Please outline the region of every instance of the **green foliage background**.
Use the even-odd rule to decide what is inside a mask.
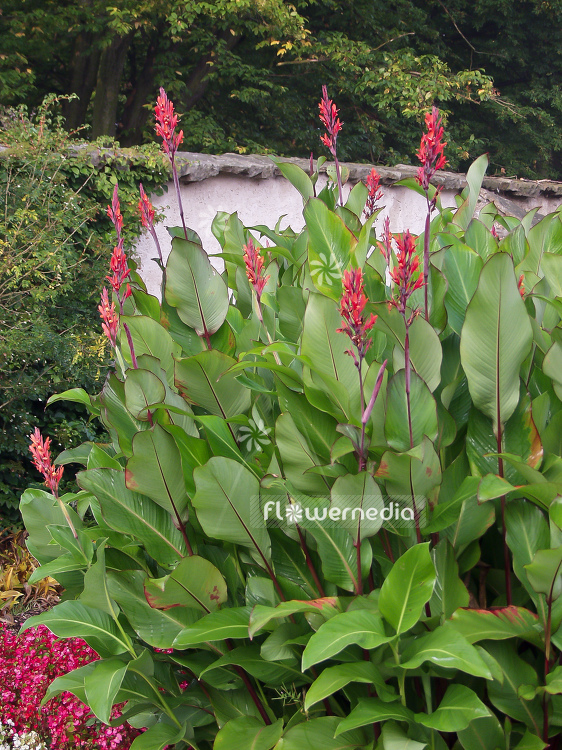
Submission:
[[[0,513],[5,524],[18,520],[17,501],[30,476],[28,436],[36,423],[49,432],[60,449],[94,437],[100,432],[88,424],[83,408],[72,404],[44,413],[45,402],[52,393],[78,381],[83,387],[94,387],[103,380],[108,364],[108,352],[100,327],[97,306],[112,247],[111,224],[103,209],[109,203],[115,182],[119,182],[128,243],[138,235],[140,228],[136,209],[139,181],[154,192],[167,178],[167,169],[155,146],[125,152],[103,149],[98,167],[93,167],[91,153],[96,148],[74,145],[56,113],[56,99],[50,96],[31,118],[23,108],[6,113],[0,123],[0,142],[7,146],[0,154]]]

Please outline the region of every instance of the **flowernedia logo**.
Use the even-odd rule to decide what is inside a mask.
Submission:
[[[414,528],[416,512],[422,523],[425,516],[426,501],[424,497],[385,497],[381,495],[367,496],[339,496],[332,498],[328,496],[312,496],[283,494],[252,499],[252,521],[258,526],[263,527],[264,521],[267,526],[281,527],[298,525],[304,528],[313,528],[319,525],[335,528],[346,528],[353,531],[360,524],[363,529],[375,532],[383,526],[393,528]]]

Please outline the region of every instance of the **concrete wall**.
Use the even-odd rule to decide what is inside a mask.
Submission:
[[[217,211],[236,212],[246,227],[261,224],[273,227],[283,214],[282,228],[289,226],[298,231],[304,226],[301,196],[281,174],[275,164],[266,157],[229,154],[221,156],[184,153],[178,155],[182,201],[186,224],[200,235],[205,249],[209,254],[220,252],[220,246],[211,232],[211,223]],[[522,216],[531,209],[538,206],[540,215],[556,210],[562,202],[562,183],[546,181],[531,181],[493,177],[485,179],[478,206],[494,201],[500,213]],[[385,207],[374,226],[380,230],[385,217],[390,216],[391,230],[396,232],[408,229],[416,234],[422,232],[425,219],[425,200],[411,191],[393,183],[415,174],[415,167],[401,165],[391,168],[377,167],[383,186]],[[152,196],[153,204],[164,212],[166,219],[156,227],[164,256],[169,252],[170,244],[166,226],[181,226],[174,185],[169,183],[168,192],[161,196]],[[159,295],[160,273],[152,259],[157,253],[150,237],[145,235],[138,241],[137,250],[141,272],[150,293]],[[442,201],[444,206],[455,206],[455,197],[466,184],[464,175],[442,172],[437,174],[435,181],[443,186]],[[371,169],[369,165],[347,164],[349,179],[344,188],[345,195],[360,180],[365,180]],[[308,171],[307,160],[290,159],[301,166]],[[222,260],[214,258],[213,265],[222,271]],[[324,185],[327,178],[321,174],[318,187]]]

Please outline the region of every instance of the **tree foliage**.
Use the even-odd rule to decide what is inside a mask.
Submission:
[[[560,46],[555,44],[552,30],[560,26],[561,1],[547,3],[531,0],[514,4],[505,0],[401,0],[397,2],[310,0],[216,0],[209,2],[166,0],[122,0],[110,6],[98,0],[71,0],[63,6],[50,0],[5,0],[0,17],[0,32],[6,43],[0,61],[0,103],[39,103],[47,92],[79,95],[64,106],[69,130],[88,123],[91,136],[117,136],[124,146],[151,139],[150,106],[158,85],[164,85],[182,112],[186,149],[210,152],[251,151],[304,155],[317,147],[317,123],[312,114],[324,81],[346,111],[347,136],[343,159],[394,163],[408,160],[418,139],[421,114],[434,101],[446,115],[450,166],[462,169],[480,150],[489,150],[493,169],[526,176],[555,177],[561,173],[562,104],[556,85],[562,65]]]

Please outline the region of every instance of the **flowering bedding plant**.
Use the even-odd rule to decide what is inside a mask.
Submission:
[[[488,158],[480,157],[470,169],[456,209],[441,207],[437,173],[445,164],[442,118],[434,107],[427,115],[417,178],[404,183],[424,199],[428,214],[423,235],[392,231],[388,219],[378,237],[373,228],[384,198],[377,172],[345,194],[336,143],[345,131],[325,87],[320,107],[324,143],[335,160],[334,179],[319,190],[319,159],[308,174],[289,162],[277,166],[303,197],[304,230],[243,226],[236,214],[219,213],[212,224],[226,270],[215,272],[197,234],[184,225],[170,230],[172,248],[166,263],[157,247],[163,277],[161,301],[150,295],[125,255],[117,187],[109,211],[118,237],[100,307],[103,329],[113,348],[115,367],[98,396],[74,389],[50,398],[79,401],[107,428],[109,443],[87,443],[52,460],[45,440],[34,434],[32,452],[50,491],[28,490],[20,502],[30,550],[42,564],[34,577],[53,576],[65,587],[64,602],[26,623],[24,630],[41,623],[59,637],[81,637],[100,657],[51,682],[45,700],[72,693],[102,722],[113,725],[114,705],[123,705],[120,721],[148,730],[133,739],[132,750],[183,748],[309,750],[418,748],[480,750],[554,747],[562,728],[562,465],[560,431],[562,420],[562,224],[558,212],[539,220],[499,216],[492,203],[473,216]],[[155,113],[179,193],[175,155],[181,139],[173,106],[162,90]],[[59,467],[77,463],[79,492],[58,496]],[[154,237],[151,203],[141,191],[140,211]]]

